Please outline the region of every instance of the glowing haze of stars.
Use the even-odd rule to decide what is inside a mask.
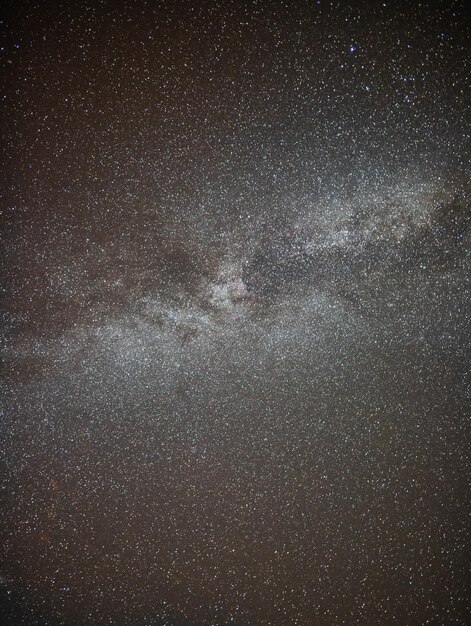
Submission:
[[[5,624],[44,625],[261,626],[463,624],[470,622],[465,582],[469,567],[467,490],[469,393],[470,270],[468,32],[464,2],[216,1],[187,2],[18,0],[8,3],[1,18],[3,137],[2,215],[5,277],[4,300],[0,621]]]

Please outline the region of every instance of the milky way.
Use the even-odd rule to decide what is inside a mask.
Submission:
[[[0,616],[7,624],[54,625],[252,626],[466,624],[470,618],[467,593],[469,497],[470,217],[468,100],[469,44],[464,2],[244,2],[40,2],[12,1],[2,19],[4,175],[1,182],[5,284],[4,293]]]

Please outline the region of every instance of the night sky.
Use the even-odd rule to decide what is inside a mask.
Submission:
[[[216,0],[209,1],[11,0],[3,10],[0,26],[2,136],[3,364],[1,439],[0,623],[10,626],[219,626],[442,625],[471,623],[466,581],[469,565],[469,446],[471,326],[471,236],[469,168],[469,28],[464,1]]]

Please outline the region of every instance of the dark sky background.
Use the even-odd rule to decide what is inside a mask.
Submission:
[[[0,182],[5,276],[1,494],[0,617],[6,625],[220,626],[441,625],[469,623],[469,482],[470,344],[469,29],[464,2],[346,2],[324,0],[147,2],[15,0],[7,3],[1,21],[3,175]]]

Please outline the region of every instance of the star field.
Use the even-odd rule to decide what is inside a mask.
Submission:
[[[194,1],[9,2],[0,19],[3,129],[2,224],[4,255],[0,602],[2,623],[20,625],[206,626],[441,625],[469,623],[469,478],[470,334],[469,31],[464,2]]]

